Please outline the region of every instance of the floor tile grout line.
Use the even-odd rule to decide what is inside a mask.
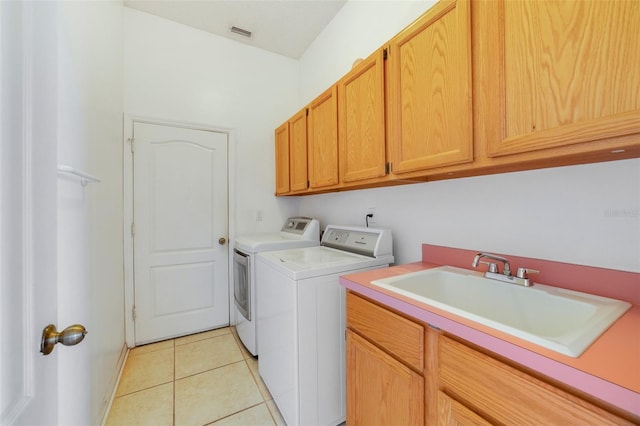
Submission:
[[[223,417],[218,418],[211,422],[205,424],[202,426],[209,426],[216,423],[220,421],[231,417],[248,410],[256,407],[260,405],[264,404],[268,412],[269,410],[267,406],[265,401],[259,403],[248,406],[235,412],[229,414]]]
[[[174,375],[174,381],[179,381],[192,377],[202,374],[206,373],[223,368],[236,364],[237,364],[244,361],[244,359],[240,360],[239,360],[231,362],[230,363],[218,366],[205,370],[200,371],[183,377],[177,378]]]
[[[214,336],[204,337],[200,339],[190,341],[183,343],[175,343],[175,346],[182,346],[207,340],[228,335],[233,333],[228,332],[230,333],[225,333],[216,335]],[[182,337],[186,337],[188,336],[184,336]]]
[[[172,381],[168,381],[160,383],[159,383],[140,389],[116,396],[114,400],[122,397],[129,396],[142,392],[162,386],[172,383],[174,382]]]

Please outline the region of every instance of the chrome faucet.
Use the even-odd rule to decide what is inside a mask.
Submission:
[[[512,276],[510,266],[508,260],[504,257],[488,253],[477,253],[472,262],[472,266],[475,268],[480,264],[484,264],[488,265],[488,271],[483,275],[487,278],[520,285],[525,286],[530,286],[534,284],[527,274],[532,273],[539,273],[539,271],[537,270],[525,268],[518,268],[516,276]],[[502,273],[499,273],[498,266],[495,262],[481,261],[482,258],[486,258],[501,262],[504,264]]]
[[[489,272],[494,273],[499,273],[498,268],[496,263],[492,262],[480,261],[481,258],[486,258],[498,261],[503,262],[504,265],[503,270],[503,274],[507,276],[511,275],[510,265],[507,259],[503,257],[496,255],[488,253],[481,252],[476,255],[473,260],[472,265],[474,268],[478,266],[479,263],[486,264],[489,266]]]

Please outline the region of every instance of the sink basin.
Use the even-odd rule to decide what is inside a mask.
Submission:
[[[631,307],[629,303],[617,300],[535,283],[531,288],[484,278],[483,273],[454,267],[445,266],[373,281],[372,284],[425,303],[439,309],[477,322],[560,353],[577,358],[612,324]]]

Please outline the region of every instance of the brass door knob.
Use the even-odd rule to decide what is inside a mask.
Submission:
[[[226,238],[222,237],[220,237],[218,241],[220,245],[224,245],[226,242]]]
[[[43,329],[40,352],[44,355],[48,355],[52,352],[56,343],[61,343],[66,346],[72,346],[80,343],[88,332],[86,331],[85,327],[79,324],[75,324],[65,328],[62,332],[58,332],[55,325],[51,324]]]

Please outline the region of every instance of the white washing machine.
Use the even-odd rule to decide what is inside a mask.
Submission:
[[[234,291],[234,297],[236,309],[236,329],[239,337],[249,352],[255,356],[258,352],[257,331],[257,317],[256,288],[260,280],[256,278],[255,263],[255,257],[257,253],[270,250],[278,250],[302,247],[318,246],[320,242],[319,233],[320,228],[318,220],[304,217],[291,217],[285,222],[279,232],[269,233],[258,233],[242,235],[236,238],[234,246],[234,265],[233,269]]]
[[[258,354],[259,372],[288,425],[338,425],[346,420],[345,328],[345,290],[339,283],[339,275],[390,266],[393,260],[391,230],[328,225],[322,238],[321,246],[268,252],[257,254],[256,271],[261,280],[258,289],[258,337],[260,344]]]

